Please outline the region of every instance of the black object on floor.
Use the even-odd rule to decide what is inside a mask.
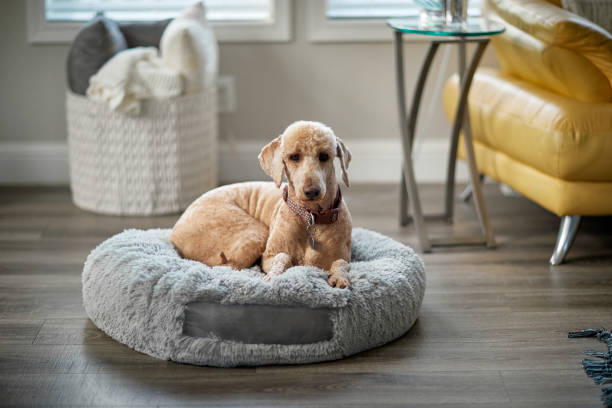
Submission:
[[[593,350],[587,350],[586,354],[600,359],[583,359],[582,365],[587,375],[593,379],[597,385],[612,384],[612,334],[604,328],[599,329],[589,329],[576,332],[568,332],[568,338],[573,338],[594,337],[607,344],[608,352],[600,352]],[[602,387],[602,394],[601,398],[605,406],[612,407],[612,386]]]

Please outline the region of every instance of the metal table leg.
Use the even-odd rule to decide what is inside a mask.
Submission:
[[[472,57],[467,72],[465,72],[461,81],[461,89],[455,117],[452,135],[453,144],[455,148],[450,154],[456,155],[456,146],[461,128],[463,128],[464,143],[469,171],[470,180],[476,208],[482,232],[485,238],[485,242],[488,247],[495,247],[495,242],[492,230],[486,209],[476,162],[469,120],[462,120],[467,117],[468,93],[477,67],[489,41],[489,39],[478,41],[477,48]],[[465,46],[463,41],[459,43]],[[454,177],[454,168],[452,172]]]
[[[449,222],[452,222],[454,211],[455,176],[456,166],[456,157],[458,145],[458,134],[456,135],[452,131],[450,143],[448,164],[445,197],[445,214]],[[460,84],[465,75],[466,59],[466,46],[465,42],[460,40],[457,44],[458,62],[458,73]],[[469,115],[464,115],[461,120],[469,119]],[[456,117],[454,121],[458,121]]]
[[[446,201],[446,212],[450,220],[452,220],[453,209],[452,202],[453,204],[454,184],[454,174],[456,163],[456,154],[458,139],[454,138],[452,141],[451,150],[455,153],[449,156],[449,174],[452,165],[453,172],[452,177],[447,178]],[[464,41],[460,41],[458,44],[458,72],[460,83],[463,79],[466,67],[466,46]],[[468,181],[468,183],[464,190],[460,195],[460,200],[466,202],[472,197],[472,189],[471,182]],[[467,108],[463,118],[464,123],[470,126],[469,119],[468,109]],[[482,183],[484,176],[483,174],[479,174],[479,179]],[[470,103],[466,100],[468,104]]]
[[[493,234],[487,214],[476,164],[467,109],[467,97],[475,71],[489,41],[488,39],[478,39],[468,40],[478,44],[466,72],[466,62],[465,53],[466,39],[432,41],[422,65],[414,92],[410,114],[406,116],[403,57],[402,33],[396,30],[394,43],[395,49],[398,107],[404,157],[400,190],[400,225],[406,225],[411,217],[414,221],[421,250],[428,253],[434,245],[462,245],[485,244],[489,247],[495,246]],[[424,215],[421,208],[412,159],[412,146],[415,136],[416,122],[423,90],[434,56],[441,43],[459,43],[459,73],[461,81],[461,89],[452,131],[447,175],[445,209],[442,217],[452,222],[454,197],[456,157],[460,131],[463,128],[465,146],[471,184],[474,196],[477,213],[483,235],[482,237],[463,237],[429,238],[425,222],[425,218],[441,218],[440,215]],[[407,213],[408,200],[412,211],[412,217]]]
[[[403,163],[402,166],[400,182],[400,188],[399,211],[399,222],[401,226],[406,226],[409,222],[410,218],[408,214],[408,194],[405,175],[403,168]]]
[[[395,46],[398,109],[402,139],[402,144],[404,156],[403,165],[403,174],[414,221],[420,245],[423,252],[429,252],[431,249],[431,244],[428,237],[424,218],[422,213],[418,190],[414,173],[414,168],[412,160],[412,146],[420,102],[426,79],[432,62],[439,45],[437,42],[431,42],[420,72],[416,86],[414,91],[410,115],[406,118],[406,110],[404,77],[402,33],[396,30],[394,42]],[[400,191],[400,204],[405,199]],[[405,211],[405,207],[399,212]],[[401,215],[400,218],[408,218]]]

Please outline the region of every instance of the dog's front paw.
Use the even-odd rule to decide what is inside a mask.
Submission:
[[[350,264],[346,260],[342,259],[338,259],[332,263],[330,270],[330,274],[328,280],[329,285],[336,288],[349,288],[350,286],[348,275],[350,268]]]
[[[331,287],[338,288],[342,289],[351,287],[348,278],[339,274],[331,274],[328,279],[328,283]]]
[[[277,253],[273,258],[265,259],[263,261],[263,269],[267,273],[263,280],[268,283],[273,277],[281,275],[291,264],[291,258],[288,254],[284,253]]]
[[[276,273],[270,272],[266,274],[264,278],[264,282],[268,282],[273,278],[277,276],[281,275],[281,273]]]

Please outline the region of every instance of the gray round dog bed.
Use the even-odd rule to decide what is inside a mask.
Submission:
[[[170,230],[129,230],[109,238],[90,253],[83,270],[83,299],[85,310],[94,324],[114,339],[136,350],[158,358],[199,365],[228,366],[308,363],[342,358],[386,343],[404,334],[417,319],[425,288],[424,265],[411,249],[392,239],[368,230],[356,228],[352,232],[351,289],[334,289],[326,283],[326,272],[313,267],[295,266],[266,284],[259,267],[238,271],[225,267],[209,267],[201,263],[181,258],[168,239]]]

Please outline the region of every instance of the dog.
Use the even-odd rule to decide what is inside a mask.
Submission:
[[[239,270],[250,267],[260,259],[266,282],[295,265],[315,266],[329,272],[328,284],[336,288],[349,288],[348,275],[350,264],[352,222],[350,213],[342,197],[336,177],[334,158],[338,157],[344,184],[350,186],[347,172],[351,159],[351,153],[341,139],[328,127],[319,122],[299,121],[289,125],[282,134],[263,147],[258,157],[261,166],[274,182],[244,182],[220,187],[205,193],[190,205],[176,223],[170,235],[171,241],[181,256],[212,266],[225,265]],[[284,175],[287,182],[281,190]]]

